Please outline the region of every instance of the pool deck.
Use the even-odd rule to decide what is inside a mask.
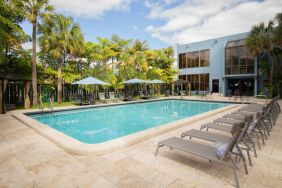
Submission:
[[[11,116],[11,112],[4,115],[0,115],[0,187],[91,187],[95,187],[100,188],[107,187],[167,187],[171,188],[182,187],[234,187],[234,181],[231,169],[225,166],[213,163],[211,164],[207,161],[181,152],[171,151],[167,148],[161,148],[157,157],[153,156],[158,141],[173,136],[179,136],[181,132],[194,128],[199,129],[200,125],[204,123],[212,120],[236,109],[236,107],[190,124],[185,126],[154,137],[131,146],[104,155],[98,156],[91,155],[87,156],[81,156],[70,154],[19,121]],[[249,170],[249,175],[245,175],[241,162],[238,172],[241,187],[281,187],[282,183],[282,116],[280,115],[274,128],[269,138],[258,153],[258,158],[252,157],[253,163],[252,167],[248,166]]]

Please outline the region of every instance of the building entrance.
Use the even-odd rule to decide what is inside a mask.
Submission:
[[[254,79],[252,78],[245,78],[243,79],[228,79],[227,84],[227,94],[228,96],[232,95],[249,96],[253,96],[254,94]]]
[[[217,79],[213,79],[212,82],[212,92],[217,93],[219,92],[219,80]]]

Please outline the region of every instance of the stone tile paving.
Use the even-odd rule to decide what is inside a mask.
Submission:
[[[69,154],[9,115],[0,115],[0,187],[45,187],[95,187],[99,188],[124,187],[166,187],[170,188],[191,187],[234,187],[234,181],[232,172],[230,168],[218,164],[210,163],[206,160],[165,148],[161,148],[158,157],[153,156],[158,141],[173,136],[179,136],[182,131],[194,128],[199,128],[200,124],[210,121],[225,114],[223,113],[217,115],[186,126],[181,128],[109,154],[101,156],[77,156]],[[249,175],[245,175],[241,164],[238,173],[241,187],[268,187],[272,188],[277,187],[281,187],[282,183],[282,116],[280,115],[278,121],[265,145],[262,146],[262,150],[258,152],[258,158],[252,157],[253,162],[253,166],[248,166],[249,170]]]

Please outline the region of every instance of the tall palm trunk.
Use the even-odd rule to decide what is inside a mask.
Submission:
[[[38,104],[37,83],[37,78],[36,61],[36,21],[32,23],[33,27],[32,34],[32,81],[33,97],[33,105],[37,105]]]
[[[61,103],[62,101],[62,64],[61,60],[58,64],[58,78],[57,83],[58,81],[57,85],[58,83],[57,87],[58,91],[57,93],[58,103]]]

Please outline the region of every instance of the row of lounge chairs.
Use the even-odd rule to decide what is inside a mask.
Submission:
[[[114,92],[109,92],[109,98],[106,98],[105,93],[98,93],[98,97],[100,101],[105,103],[110,102],[127,101],[131,101],[132,99],[132,97],[130,96],[124,96],[123,94],[119,94],[119,97],[116,97]],[[82,95],[76,95],[74,99],[74,102],[78,105],[91,105],[96,103],[96,102],[93,95],[89,94],[90,95],[87,95],[85,100],[84,101]],[[139,91],[140,99],[147,99],[151,98],[151,95],[144,95],[143,91]]]
[[[96,104],[96,100],[95,100],[93,95],[89,94],[90,95],[87,95],[85,100],[84,101],[82,95],[76,95],[74,99],[74,102],[78,105],[89,105]],[[98,96],[99,100],[106,103],[110,101],[115,102],[116,102],[121,99],[115,97],[115,93],[113,92],[109,92],[109,98],[107,98],[105,97],[105,93],[98,93]]]
[[[166,146],[171,149],[175,149],[187,153],[203,158],[207,159],[211,162],[216,162],[220,164],[226,165],[232,168],[235,181],[236,187],[240,187],[239,181],[236,170],[238,169],[238,159],[242,159],[244,165],[245,173],[248,174],[247,162],[243,151],[245,151],[247,155],[249,165],[252,165],[251,156],[251,151],[255,157],[257,157],[256,144],[261,150],[261,142],[264,144],[274,126],[281,111],[278,101],[278,98],[274,98],[268,105],[256,104],[250,104],[234,112],[217,119],[212,122],[201,125],[200,130],[193,129],[184,132],[178,137],[173,137],[160,141],[157,145],[155,155],[157,155],[160,147]],[[199,142],[199,139],[208,142]],[[212,131],[212,132],[208,130],[216,130],[216,132]],[[252,140],[256,140],[257,144]]]

